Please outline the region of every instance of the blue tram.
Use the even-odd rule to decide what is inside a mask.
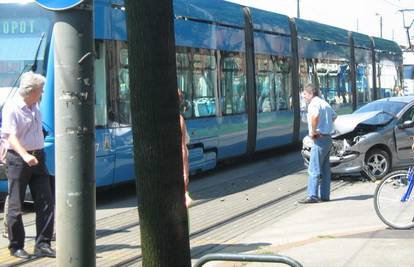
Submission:
[[[310,21],[299,19],[218,0],[174,0],[177,76],[178,87],[184,91],[186,106],[184,113],[191,140],[190,147],[190,173],[212,169],[221,160],[299,142],[306,133],[306,126],[300,117],[306,109],[300,96],[302,86],[310,82],[317,84],[321,94],[340,114],[349,113],[360,105],[392,94],[394,86],[401,86],[402,51],[395,42],[377,38]],[[128,45],[126,41],[125,9],[123,0],[94,0],[95,47],[96,55],[94,66],[96,95],[95,111],[96,135],[96,183],[98,187],[109,186],[134,179],[128,61]],[[0,4],[0,103],[5,101],[14,94],[19,74],[28,69],[36,62],[38,72],[48,76],[41,105],[44,126],[48,133],[46,140],[47,162],[50,172],[54,175],[54,71],[52,31],[55,18],[54,13],[46,11],[32,2],[13,1],[16,3]],[[4,177],[0,177],[0,192],[7,192],[7,182]]]

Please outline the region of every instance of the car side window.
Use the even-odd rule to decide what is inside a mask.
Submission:
[[[406,121],[414,121],[414,106],[411,107],[405,112],[401,118],[401,121],[400,122],[402,123]]]

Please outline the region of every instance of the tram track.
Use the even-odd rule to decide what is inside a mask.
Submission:
[[[218,222],[213,225],[207,226],[202,229],[196,230],[189,235],[191,247],[196,239],[216,229],[240,220],[245,218],[252,214],[260,212],[275,205],[292,199],[296,199],[300,195],[306,191],[306,187],[302,187],[302,188],[281,197],[276,198],[272,200],[266,202],[256,207],[230,217]],[[134,266],[142,260],[142,255],[140,254],[125,260],[113,266],[119,267],[130,266]],[[197,258],[203,255],[205,251],[200,251],[196,252],[192,252],[192,258]],[[333,187],[333,191],[345,185],[347,183],[342,182]],[[210,251],[221,246],[221,244],[215,244],[206,249]],[[288,209],[278,214],[280,217],[292,210]],[[236,236],[239,234],[234,232],[232,236]]]
[[[270,208],[280,203],[295,199],[306,191],[306,187],[302,187],[290,193],[270,200],[260,204],[260,205],[252,207],[242,212],[227,217],[214,223],[193,231],[189,234],[191,245],[196,244],[197,239],[213,231],[235,222],[240,221],[247,217],[256,213],[259,213],[265,209]],[[97,240],[109,236],[118,232],[122,232],[130,229],[139,226],[139,222],[133,222],[118,228],[109,230],[97,231]],[[142,260],[142,255],[139,251],[137,255],[130,257],[112,266],[134,266]],[[32,264],[46,258],[33,258],[28,260],[22,260],[8,266],[33,266]],[[200,251],[191,254],[194,259],[195,258],[201,255],[206,251]],[[200,201],[200,202],[192,208],[203,205],[211,200]],[[219,243],[209,247],[208,250],[213,250],[221,245]],[[332,187],[334,191],[346,183],[341,183],[339,186]],[[282,216],[291,210],[289,209],[286,211],[281,212],[278,216]],[[121,214],[130,212],[130,210],[119,213]],[[233,233],[232,236],[239,234],[237,233]],[[231,237],[226,238],[230,239]]]
[[[233,215],[225,218],[214,223],[215,224],[208,225],[200,229],[197,229],[189,234],[190,242],[198,237],[199,237],[227,224],[240,220],[249,215],[253,214],[284,200],[295,197],[297,195],[305,191],[306,188],[303,187],[291,193],[268,201],[259,205],[260,206],[255,206],[238,214]],[[97,234],[96,238],[97,240],[115,233],[125,231],[134,227],[139,226],[139,222],[134,222],[115,229],[100,231]],[[112,266],[128,266],[128,264],[139,262],[142,257],[141,253],[135,256],[127,259]],[[30,264],[44,258],[33,258],[28,260],[22,260],[9,266],[22,266]],[[200,201],[194,207],[204,204],[211,200],[206,200],[204,201]],[[127,213],[131,211],[126,211],[122,213]]]
[[[235,243],[238,237],[253,227],[258,227],[262,224],[268,223],[276,218],[284,215],[298,207],[294,202],[300,197],[304,196],[306,187],[304,181],[306,175],[303,173],[301,180],[293,177],[286,177],[286,171],[275,172],[275,166],[271,167],[274,163],[266,161],[265,168],[258,170],[253,174],[242,171],[237,175],[229,178],[224,181],[219,177],[215,183],[209,181],[206,185],[194,190],[195,193],[200,192],[206,195],[206,191],[210,191],[210,197],[206,197],[202,200],[196,201],[189,211],[190,217],[190,236],[192,258],[196,258],[212,251],[219,250],[221,246],[227,242]],[[101,244],[107,239],[116,239],[119,234],[125,232],[136,232],[133,236],[134,241],[140,240],[139,225],[136,208],[132,208],[101,219],[97,222],[97,247],[104,248],[104,252],[97,250],[98,259],[104,259],[108,248]],[[100,262],[103,266],[136,266],[142,259],[140,247],[134,243],[138,249],[131,250],[125,255],[118,258],[116,262],[111,264]],[[17,262],[9,266],[54,266],[55,260],[43,258],[34,258],[30,260]],[[347,183],[342,181],[335,181],[332,186],[333,191]],[[127,218],[133,219],[132,212],[136,212],[136,221],[128,223]],[[248,222],[254,219],[259,221],[258,226],[252,226]],[[218,212],[214,213],[215,209],[223,209],[225,216],[220,216]],[[215,244],[205,244],[209,238],[216,240]],[[130,244],[124,246],[135,247],[126,241],[118,244]],[[281,192],[273,192],[277,187],[282,187]],[[115,217],[126,219],[120,221],[112,219]],[[114,250],[117,242],[111,242]],[[272,185],[272,190],[265,189]],[[250,198],[244,202],[243,198]],[[118,259],[124,257],[120,263]],[[246,184],[240,186],[241,182]],[[268,213],[267,217],[262,215]],[[289,186],[283,188],[285,184]],[[210,214],[206,218],[205,214]],[[287,179],[278,179],[283,177]]]
[[[262,204],[259,206],[250,209],[238,214],[232,216],[216,223],[197,230],[193,232],[189,235],[190,242],[194,239],[222,226],[233,222],[241,219],[249,215],[260,211],[265,208],[275,204],[289,198],[294,196],[304,191],[307,188],[302,188],[288,195],[283,196],[267,202]],[[138,263],[142,259],[142,255],[138,255],[136,256],[125,260],[114,266],[117,267],[128,266],[131,264]],[[198,255],[193,255],[196,256]]]

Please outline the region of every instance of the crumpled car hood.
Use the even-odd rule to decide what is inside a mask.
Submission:
[[[355,113],[338,116],[334,123],[334,136],[342,135],[353,131],[359,124],[364,123],[362,124],[376,125],[385,124],[390,121],[393,117],[390,115],[381,111],[371,111],[373,112]],[[385,116],[377,116],[382,113]]]

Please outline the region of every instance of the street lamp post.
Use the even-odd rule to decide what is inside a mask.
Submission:
[[[359,20],[357,17],[356,22],[356,31],[359,32]]]
[[[383,29],[382,31],[383,27],[382,15],[378,13],[374,14],[377,16],[379,16],[380,20],[380,36],[382,39],[383,35]]]
[[[297,18],[300,18],[300,0],[297,0]]]
[[[406,22],[405,16],[405,12],[414,12],[414,9],[401,9],[403,10],[398,10],[402,13],[403,19],[403,25],[406,31],[408,42],[408,48],[411,49],[413,48],[413,46],[411,42],[410,29],[413,25],[414,23],[414,19],[410,22]]]

